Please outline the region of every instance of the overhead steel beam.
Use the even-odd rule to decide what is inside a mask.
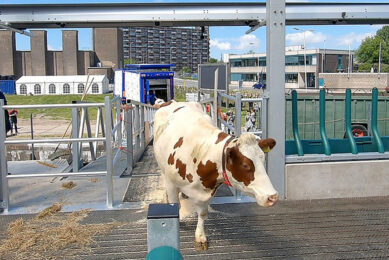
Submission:
[[[266,19],[266,3],[236,3],[126,3],[84,4],[48,4],[42,5],[8,4],[0,5],[0,21],[16,29],[35,28],[64,28],[103,27],[146,26],[256,26],[258,22]],[[286,3],[286,25],[315,25],[338,24],[389,24],[389,3]]]

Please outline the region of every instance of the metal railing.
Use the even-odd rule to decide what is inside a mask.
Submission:
[[[151,129],[153,125],[155,108],[149,105],[133,101],[129,105],[121,106],[120,97],[116,96],[112,100],[106,95],[104,103],[84,103],[64,104],[42,105],[10,105],[4,106],[3,100],[0,100],[0,166],[1,174],[0,199],[1,207],[7,212],[10,204],[9,199],[9,180],[19,178],[52,177],[88,177],[105,176],[106,184],[106,205],[109,209],[113,207],[113,182],[114,166],[121,152],[126,152],[127,156],[127,173],[131,173],[134,163],[138,161],[142,155],[145,149],[145,123],[147,122]],[[5,121],[5,110],[14,108],[18,109],[65,108],[72,108],[72,138],[67,138],[34,139],[14,140],[6,140]],[[72,164],[73,172],[63,173],[44,173],[28,174],[8,175],[8,171],[6,146],[12,144],[56,143],[64,143],[67,142],[72,142]],[[92,153],[96,151],[97,142],[104,141],[107,167],[107,171],[80,172],[80,153],[82,142],[89,142]],[[98,109],[95,137],[91,137],[83,138],[83,128],[79,124],[89,120],[87,108],[94,107]],[[113,106],[116,108],[115,125],[112,115]],[[101,125],[103,137],[98,137],[99,127]],[[87,124],[88,137],[91,133],[90,125]],[[123,133],[126,137],[126,148],[123,147],[124,142],[123,137]],[[103,106],[105,109],[105,125],[103,121]],[[79,110],[82,109],[81,120],[79,120]],[[152,139],[152,128],[149,135],[148,140]],[[122,110],[124,114],[124,120],[122,120]],[[123,132],[123,122],[125,131]]]

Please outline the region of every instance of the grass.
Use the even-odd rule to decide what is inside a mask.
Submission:
[[[38,95],[34,96],[14,95],[6,95],[6,98],[9,105],[24,105],[47,104],[70,104],[74,101],[80,101],[82,95]],[[18,109],[18,118],[22,118],[25,119],[29,118],[31,113],[33,114],[33,117],[37,117],[42,116],[57,120],[60,119],[71,120],[71,108],[55,108],[53,109]],[[112,99],[112,94],[104,94],[100,95],[87,95],[84,101],[88,102],[92,102],[103,103],[105,96],[109,95]],[[89,111],[90,119],[95,120],[97,112],[97,108],[90,108]]]

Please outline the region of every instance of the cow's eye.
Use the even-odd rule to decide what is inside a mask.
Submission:
[[[247,164],[243,164],[243,168],[248,169],[250,168]]]

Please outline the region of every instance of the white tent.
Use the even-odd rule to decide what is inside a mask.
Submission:
[[[58,95],[77,94],[83,94],[85,90],[88,86],[87,93],[88,94],[100,94],[107,93],[109,89],[109,83],[107,77],[104,75],[89,75],[88,85],[86,87],[87,75],[75,75],[73,76],[23,76],[18,80],[16,82],[16,95],[25,95],[29,94],[38,95]]]

